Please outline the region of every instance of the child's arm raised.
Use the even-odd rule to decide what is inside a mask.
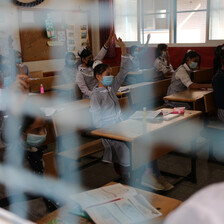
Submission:
[[[115,34],[114,36],[116,44],[120,46],[121,50],[121,55],[122,53],[121,59],[121,63],[120,70],[115,79],[112,86],[114,92],[117,92],[121,85],[124,81],[124,80],[128,73],[129,69],[130,58],[127,56],[126,47],[121,38],[117,39]]]

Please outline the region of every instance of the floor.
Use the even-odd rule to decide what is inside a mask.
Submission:
[[[175,186],[175,188],[169,191],[161,194],[170,197],[183,201],[187,199],[194,193],[200,189],[210,184],[220,182],[224,180],[224,167],[221,165],[210,163],[207,162],[208,154],[208,143],[206,139],[200,138],[197,142],[197,154],[198,158],[197,163],[197,184],[195,184],[185,180]],[[90,167],[88,167],[79,171],[83,188],[88,189],[93,189],[101,186],[111,181],[115,180],[119,178],[114,171],[112,165],[100,162]],[[190,169],[190,159],[185,157],[176,155],[172,153],[162,157],[158,161],[160,170],[167,171],[182,175],[186,175]],[[44,215],[48,213],[47,209],[42,199],[36,199],[29,202],[28,218],[34,221],[38,219]],[[215,154],[217,158],[221,161],[223,157],[220,153],[223,145],[223,141],[222,143],[216,143],[215,147],[216,151]],[[1,186],[0,191],[0,195],[1,199],[5,195],[4,186]],[[87,158],[80,161],[80,164],[86,164],[93,159]],[[17,206],[18,211],[23,208],[22,203],[17,203],[16,208]],[[70,178],[77,174],[71,167]],[[102,155],[102,153],[98,153],[93,156],[100,158]],[[169,177],[165,177],[171,182],[175,179]],[[50,145],[49,150],[54,149],[55,145]]]

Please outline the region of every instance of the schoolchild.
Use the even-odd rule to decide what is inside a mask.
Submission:
[[[165,44],[159,44],[156,49],[156,53],[155,54],[156,58],[154,63],[154,67],[157,73],[157,77],[154,79],[157,80],[155,81],[164,79],[164,77],[168,75],[172,75],[174,71],[172,65],[170,63],[170,58],[168,50],[168,46]]]
[[[92,91],[97,84],[98,82],[96,78],[94,76],[92,67],[93,63],[95,60],[99,60],[102,61],[106,54],[112,38],[114,34],[114,32],[112,31],[108,38],[108,39],[104,45],[101,49],[97,56],[93,59],[93,55],[91,51],[87,48],[84,48],[80,54],[79,54],[81,61],[81,63],[83,64],[79,65],[76,78],[76,82],[81,91],[83,95],[83,98],[89,98]]]
[[[185,55],[182,63],[174,73],[173,73],[170,86],[168,88],[167,95],[169,95],[177,93],[183,91],[187,89],[197,89],[208,88],[212,88],[212,84],[204,84],[194,83],[191,79],[191,74],[194,70],[199,68],[200,67],[201,57],[196,51],[190,50],[185,54]],[[191,107],[188,103],[176,102],[172,102],[166,101],[166,104],[172,107],[184,107],[187,109],[191,109]]]

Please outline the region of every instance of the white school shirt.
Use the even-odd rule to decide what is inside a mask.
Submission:
[[[157,57],[154,63],[154,66],[157,72],[162,73],[162,75],[166,74],[169,71],[174,72],[173,68],[171,64],[168,67],[167,64],[167,59],[166,61],[165,57],[160,56],[158,57]]]

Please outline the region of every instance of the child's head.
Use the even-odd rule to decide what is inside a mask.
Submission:
[[[132,56],[136,56],[138,54],[139,50],[138,46],[136,45],[134,45],[130,47],[130,53]]]
[[[47,132],[45,126],[45,121],[43,117],[36,117],[28,115],[25,115],[23,119],[21,130],[22,135],[23,139],[27,144],[28,146],[33,147],[37,147],[41,145],[46,139]]]
[[[182,64],[185,64],[186,63],[190,69],[191,68],[193,70],[199,67],[200,67],[201,60],[201,56],[195,51],[191,50],[188,50],[184,57]]]
[[[92,67],[93,63],[93,57],[92,52],[88,49],[86,48],[85,47],[79,55],[81,59],[81,62],[87,66],[88,67]]]
[[[112,74],[112,70],[110,66],[106,64],[101,63],[97,65],[96,65],[94,69],[94,77],[98,80],[99,84],[100,87],[105,86],[103,87],[112,85],[113,81],[113,77],[114,78]]]
[[[67,52],[65,58],[65,62],[66,66],[74,66],[75,64],[76,57],[74,53],[71,52]]]
[[[156,53],[155,54],[156,58],[160,56],[164,56],[165,57],[167,53],[168,49],[168,46],[165,44],[158,44],[157,48],[156,49]]]

